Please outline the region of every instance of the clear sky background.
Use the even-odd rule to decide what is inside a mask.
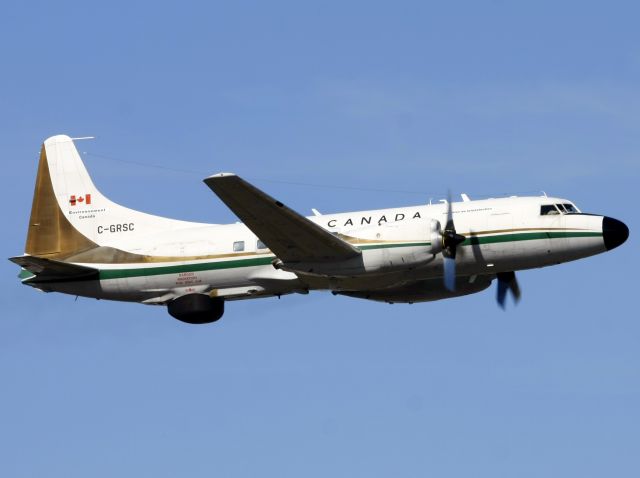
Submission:
[[[640,325],[638,321],[638,188],[640,177],[640,9],[635,2],[536,1],[254,2],[26,2],[5,3],[0,18],[0,129],[2,137],[2,250],[5,257],[22,254],[40,145],[50,134],[96,135],[98,139],[77,144],[98,187],[114,201],[152,213],[205,222],[231,222],[236,219],[200,180],[215,171],[235,171],[301,212],[332,212],[419,204],[445,196],[447,189],[473,197],[544,191],[573,200],[583,210],[623,219],[631,229],[630,241],[615,251],[577,262],[518,274],[524,296],[519,306],[503,312],[495,305],[495,288],[470,297],[417,305],[385,305],[322,293],[231,303],[220,323],[192,327],[173,320],[164,309],[40,293],[19,283],[15,264],[0,263],[0,477],[259,477],[638,477],[640,472]]]

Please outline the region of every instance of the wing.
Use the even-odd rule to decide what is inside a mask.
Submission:
[[[99,273],[97,269],[34,256],[25,255],[25,256],[12,257],[10,260],[35,275],[34,276],[24,280],[25,283],[34,284],[47,282],[70,281],[97,279]]]
[[[203,180],[212,190],[243,222],[257,236],[285,263],[304,262],[328,262],[351,259],[362,254],[359,250],[255,187],[238,176],[230,173],[219,173]]]

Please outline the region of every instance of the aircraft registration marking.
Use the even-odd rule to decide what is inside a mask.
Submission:
[[[134,231],[135,227],[135,223],[121,223],[117,224],[112,224],[101,226],[103,225],[97,226],[97,233],[100,234],[107,233],[130,232]]]

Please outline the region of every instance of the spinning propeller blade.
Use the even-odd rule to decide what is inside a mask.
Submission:
[[[442,239],[443,272],[445,288],[451,292],[455,292],[456,278],[456,259],[457,247],[467,239],[464,235],[457,234],[453,218],[451,195],[449,191],[447,201],[447,218],[445,228],[439,231]],[[509,272],[502,272],[497,274],[497,301],[501,308],[505,308],[507,294],[510,292],[516,304],[521,298],[521,291],[514,272]]]
[[[443,258],[444,270],[444,284],[447,290],[451,291],[451,292],[455,291],[456,270],[456,266],[455,259],[444,256]]]
[[[514,272],[510,270],[510,272],[497,273],[498,284],[497,295],[497,301],[501,308],[505,308],[507,292],[510,291],[516,304],[517,304],[521,296],[521,291]]]
[[[445,228],[442,232],[442,251],[444,267],[444,283],[446,288],[450,291],[455,291],[456,265],[455,263],[457,248],[459,244],[465,241],[466,237],[462,235],[457,234],[453,220],[451,200],[451,195],[449,191],[447,202],[447,220]]]

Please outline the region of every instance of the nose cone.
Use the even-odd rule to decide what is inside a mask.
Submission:
[[[603,222],[602,226],[604,243],[607,250],[613,249],[619,246],[625,242],[629,235],[629,229],[624,223],[616,219],[604,216],[603,218]]]

